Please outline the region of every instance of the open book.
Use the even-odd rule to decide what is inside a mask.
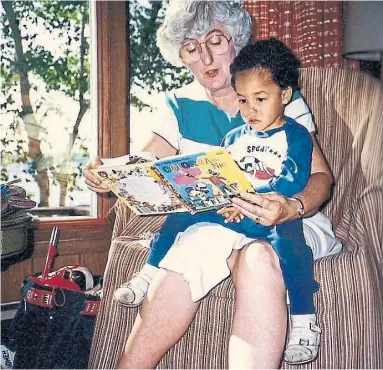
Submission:
[[[164,214],[178,212],[189,212],[193,214],[197,212],[220,208],[231,203],[230,199],[244,192],[254,192],[252,185],[242,172],[227,150],[219,149],[211,151],[188,155],[178,155],[143,163],[142,158],[149,159],[148,154],[144,152],[142,156],[130,155],[102,161],[105,163],[93,171],[100,179],[104,183],[138,215]]]

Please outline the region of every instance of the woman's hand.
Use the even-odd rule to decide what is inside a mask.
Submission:
[[[98,193],[106,193],[110,191],[108,187],[106,185],[102,184],[100,179],[94,174],[91,171],[91,169],[94,169],[101,165],[102,163],[99,157],[97,155],[93,160],[89,161],[83,171],[83,175],[85,178],[85,183],[88,187],[91,190]]]
[[[287,221],[294,220],[299,218],[299,206],[298,202],[291,200],[279,194],[273,192],[273,193],[258,194],[248,193],[241,194],[242,199],[238,198],[232,198],[233,205],[237,210],[257,223],[267,226],[277,225]]]
[[[240,211],[233,207],[225,207],[218,210],[217,213],[224,217],[226,217],[225,218],[224,222],[227,223],[235,221],[235,222],[239,223],[244,217],[241,213]]]

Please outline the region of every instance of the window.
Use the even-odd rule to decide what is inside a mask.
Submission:
[[[41,217],[52,216],[90,216],[97,217],[96,197],[87,190],[81,172],[90,155],[95,155],[97,148],[97,94],[93,93],[97,84],[94,78],[97,64],[95,3],[84,1],[4,1],[1,12],[2,24],[2,47],[1,72],[3,79],[1,97],[2,128],[1,135],[1,156],[2,161],[1,180],[8,181],[17,178],[21,180],[20,185],[26,190],[29,197],[38,203],[38,207],[31,212]]]
[[[126,2],[118,1],[92,1],[95,11],[97,55],[97,74],[93,85],[91,89],[98,98],[96,109],[98,126],[96,132],[98,148],[97,152],[100,156],[111,157],[127,154],[129,147],[129,134],[127,120],[127,41],[126,34],[120,31],[126,29]],[[105,196],[99,196],[97,203],[97,213],[92,217],[72,217],[68,218],[50,217],[34,222],[33,233],[33,242],[30,258],[9,267],[7,271],[3,271],[1,279],[2,285],[8,288],[1,291],[1,302],[19,301],[20,283],[24,277],[42,270],[46,259],[47,248],[50,238],[52,226],[60,226],[59,256],[55,257],[55,267],[78,263],[88,267],[95,276],[103,274],[110,246],[111,234],[111,227],[103,220],[113,204],[116,198]],[[2,22],[3,32],[6,24]]]

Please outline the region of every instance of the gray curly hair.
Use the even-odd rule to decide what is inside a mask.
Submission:
[[[199,38],[210,30],[214,24],[219,23],[227,27],[233,40],[235,49],[237,53],[248,43],[252,31],[250,14],[242,8],[234,7],[227,1],[221,1],[217,0],[211,1],[181,0],[171,0],[166,12],[163,24],[159,28],[157,32],[157,44],[164,59],[175,66],[182,66],[182,62],[179,56],[179,51],[182,44],[186,37]]]

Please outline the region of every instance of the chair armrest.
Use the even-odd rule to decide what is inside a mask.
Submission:
[[[119,199],[118,199],[114,205],[113,207],[114,219],[114,225],[113,229],[112,240],[116,239],[121,234],[124,229],[124,227],[133,215],[132,211]]]
[[[136,240],[150,239],[159,230],[166,219],[167,215],[139,216],[135,214],[119,199],[114,206],[115,220],[112,237],[112,241],[121,236],[128,236]]]
[[[383,187],[377,183],[366,188],[354,201],[349,213],[345,213],[338,236],[344,240],[345,252],[335,255],[325,257],[315,261],[314,268],[315,277],[320,285],[320,289],[315,295],[315,301],[319,323],[322,329],[321,349],[318,358],[313,364],[314,368],[374,368],[383,362],[383,294],[383,265],[382,261],[383,245],[383,222],[382,218],[383,202]]]
[[[362,191],[357,199],[355,199],[349,211],[344,216],[342,220],[342,227],[337,228],[337,236],[344,241],[346,249],[356,251],[360,249],[365,249],[368,257],[374,261],[375,266],[383,268],[383,184],[376,183],[367,187]]]
[[[383,269],[383,178],[380,184],[374,184],[365,189],[362,193],[359,199],[359,211],[356,217],[355,227],[363,227],[365,239],[368,243],[367,246],[369,249],[376,265],[381,267],[381,272]]]
[[[328,256],[317,260],[314,265],[315,278],[320,284],[320,289],[314,296],[318,320],[322,331],[321,347],[318,359],[312,363],[312,368],[316,369],[331,368],[374,368],[383,361],[383,312],[382,281],[376,273],[376,269],[373,262],[368,256],[369,248],[362,246],[360,248],[335,255]]]

